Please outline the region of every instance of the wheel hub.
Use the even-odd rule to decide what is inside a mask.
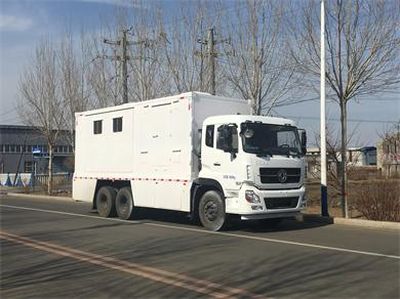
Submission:
[[[100,198],[100,208],[103,209],[107,209],[108,205],[107,200],[108,199],[104,196]]]
[[[123,197],[120,202],[121,210],[124,214],[125,213],[127,212],[129,208],[128,199],[125,197]]]
[[[204,209],[204,213],[207,218],[209,221],[213,221],[217,218],[218,210],[217,204],[213,202],[209,202],[205,205]]]

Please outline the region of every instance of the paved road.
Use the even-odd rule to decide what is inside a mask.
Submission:
[[[260,227],[253,223],[237,224],[227,231],[220,233],[212,233],[189,223],[180,213],[140,210],[135,221],[99,218],[87,204],[43,199],[32,199],[4,196],[0,200],[1,224],[0,236],[1,254],[1,298],[133,298],[191,298],[198,297],[233,298],[315,298],[319,297],[340,298],[400,298],[400,256],[398,231],[369,229],[340,225],[311,224],[287,221],[275,229]]]

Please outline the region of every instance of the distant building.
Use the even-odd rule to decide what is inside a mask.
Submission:
[[[316,147],[311,147],[313,148],[307,148],[306,159],[306,172],[308,177],[313,177],[311,176],[319,175],[320,167],[320,148]]]
[[[0,173],[36,173],[38,174],[47,173],[48,161],[48,146],[45,138],[39,131],[32,127],[27,126],[5,125],[0,125]],[[61,172],[73,172],[73,150],[65,137],[68,132],[63,131],[54,149],[53,158],[53,169],[54,173]]]
[[[378,143],[377,149],[377,167],[386,175],[391,176],[400,175],[400,132],[386,136],[380,143]]]
[[[306,159],[306,169],[308,177],[310,177],[319,176],[320,168],[320,148],[316,147],[309,147],[311,148],[307,148]],[[334,168],[336,167],[335,162],[328,156],[327,164],[327,168],[329,169]]]
[[[364,147],[351,147],[347,149],[347,165],[350,166],[360,167],[363,166],[373,166],[377,165],[377,151],[376,147],[370,146]],[[306,159],[307,163],[307,169],[308,175],[319,175],[320,163],[320,149],[317,147],[307,149]],[[327,165],[328,169],[336,169],[337,165],[335,159],[328,157]],[[337,161],[340,162],[341,160],[341,156],[340,152],[336,152]]]
[[[348,148],[347,153],[347,163],[354,166],[373,166],[377,165],[377,151],[376,147],[372,146],[367,146],[365,147],[354,147]]]

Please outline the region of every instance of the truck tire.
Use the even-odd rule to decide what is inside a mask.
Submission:
[[[103,217],[111,217],[115,216],[116,213],[115,206],[116,190],[113,188],[109,186],[102,186],[98,191],[96,197],[96,206],[98,214]]]
[[[119,190],[116,197],[116,210],[118,215],[120,219],[126,220],[131,219],[133,218],[133,214],[134,206],[132,194],[131,189],[128,187],[124,187]]]
[[[204,193],[200,200],[199,205],[199,218],[202,225],[209,230],[216,231],[220,230],[223,226],[226,220],[225,207],[224,201],[221,194],[218,191],[211,190]]]

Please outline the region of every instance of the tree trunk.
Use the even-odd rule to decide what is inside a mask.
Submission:
[[[48,182],[47,191],[50,196],[52,194],[53,178],[53,171],[52,167],[53,163],[53,148],[52,144],[49,143],[48,146],[48,152],[49,156],[48,165]]]
[[[261,115],[261,107],[259,99],[256,96],[253,101],[252,99],[252,115]]]
[[[340,116],[341,124],[341,161],[342,159],[341,168],[341,198],[342,216],[348,219],[348,213],[347,190],[347,103],[345,99],[341,99],[340,107],[341,117]]]

